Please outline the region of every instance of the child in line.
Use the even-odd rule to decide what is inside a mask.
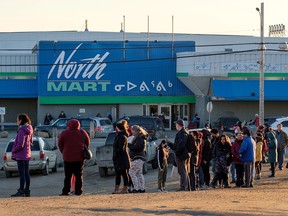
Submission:
[[[257,133],[256,140],[256,154],[255,161],[256,175],[255,179],[258,180],[261,178],[261,167],[262,155],[263,141],[263,137],[261,133]]]
[[[165,185],[167,177],[168,161],[169,155],[169,151],[165,140],[163,140],[159,145],[157,148],[157,161],[159,169],[158,174],[158,191],[161,192],[167,192],[165,188]]]

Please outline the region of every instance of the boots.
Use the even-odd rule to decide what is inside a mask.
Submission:
[[[114,194],[119,194],[119,185],[115,185],[115,188],[113,192],[111,193]]]
[[[26,197],[30,197],[30,190],[25,189],[24,192]]]
[[[18,189],[17,193],[11,195],[11,197],[25,197],[25,193],[23,189]]]
[[[124,194],[128,193],[128,187],[127,186],[123,186],[122,191],[119,193]]]

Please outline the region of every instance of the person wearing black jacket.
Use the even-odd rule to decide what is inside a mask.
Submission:
[[[199,154],[202,140],[200,138],[199,132],[195,130],[196,131],[192,131],[192,132],[193,139],[188,141],[190,142],[193,142],[193,148],[191,152],[189,153],[191,154],[190,161],[190,170],[189,174],[190,184],[190,190],[192,191],[196,191],[196,168],[198,164],[199,158]],[[190,145],[192,144],[190,143],[189,143]]]
[[[178,132],[173,143],[167,140],[167,143],[170,148],[174,151],[175,155],[175,161],[177,165],[179,176],[180,174],[180,188],[176,191],[182,191],[189,190],[189,179],[188,175],[189,171],[189,158],[190,156],[187,149],[186,150],[186,146],[188,135],[184,127],[184,121],[182,120],[177,120],[176,123],[176,128]]]
[[[201,132],[203,135],[202,140],[203,144],[202,153],[201,166],[203,171],[204,179],[204,184],[207,186],[209,186],[210,182],[210,173],[209,171],[211,158],[212,156],[212,145],[211,141],[209,137],[211,135],[209,131],[207,130],[202,130]]]
[[[226,162],[227,157],[231,152],[231,145],[229,137],[228,137],[225,135],[221,135],[220,138],[220,142],[217,142],[214,147],[213,150],[212,154],[215,161],[215,175],[211,183],[211,187],[215,187],[218,180],[223,180],[223,184],[225,188],[230,188],[229,184],[228,183],[228,175],[227,160]]]
[[[130,159],[127,151],[127,147],[128,143],[127,138],[128,135],[124,126],[121,122],[116,125],[116,130],[117,134],[114,141],[113,146],[113,159],[114,167],[116,175],[115,180],[115,188],[113,194],[122,193],[128,193],[128,171],[130,167]],[[121,181],[121,175],[123,179],[123,187],[121,192],[119,192],[119,188]]]
[[[168,163],[169,151],[165,142],[165,140],[162,140],[162,141],[157,148],[157,153],[156,155],[158,167],[159,168],[158,175],[158,191],[161,192],[167,192],[165,188],[166,179],[167,175]]]

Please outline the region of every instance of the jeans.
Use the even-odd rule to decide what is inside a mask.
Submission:
[[[164,163],[163,161],[163,169],[159,169],[158,172],[158,189],[165,189],[165,185],[167,177],[168,164],[166,160]]]
[[[253,185],[253,171],[255,168],[255,163],[253,162],[244,162],[244,166],[245,178],[245,185],[248,187]]]
[[[209,163],[206,163],[206,164],[203,162],[201,162],[201,165],[204,176],[204,181],[205,185],[209,186],[210,182],[210,176],[209,167],[210,169]]]
[[[188,189],[189,176],[188,175],[188,167],[189,159],[183,160],[179,159],[176,155],[176,162],[178,170],[178,172],[180,176],[180,187],[183,189]]]
[[[196,168],[194,164],[190,164],[190,170],[189,174],[190,182],[190,190],[192,191],[196,191]]]
[[[30,188],[30,180],[29,165],[29,161],[23,160],[17,160],[17,164],[18,170],[20,177],[20,189],[25,190],[23,189],[29,190]],[[26,186],[25,188],[25,184],[26,182]]]
[[[235,164],[236,174],[236,186],[240,187],[241,186],[244,184],[243,178],[244,174],[244,165],[242,164]]]
[[[197,186],[199,187],[204,185],[204,175],[203,171],[202,166],[200,166],[196,169],[196,188]],[[198,181],[197,180],[197,173],[198,175]],[[197,185],[197,181],[198,183]]]
[[[278,165],[279,169],[283,168],[283,165],[285,157],[285,149],[282,150],[278,149],[277,148],[278,154]]]
[[[235,182],[236,181],[235,174],[236,176],[235,169],[235,165],[233,161],[230,166],[230,170],[232,181]]]

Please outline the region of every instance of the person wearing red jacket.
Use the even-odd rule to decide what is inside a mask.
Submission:
[[[68,128],[60,134],[58,141],[58,145],[59,149],[63,156],[64,164],[64,174],[65,172],[64,186],[60,195],[69,195],[71,184],[71,179],[73,174],[76,178],[75,189],[75,195],[82,195],[83,191],[82,187],[83,183],[83,176],[84,158],[84,154],[83,152],[85,144],[89,149],[90,143],[90,139],[86,131],[80,129],[80,122],[75,119],[70,119],[67,124]]]
[[[236,134],[236,137],[234,142],[232,145],[231,152],[233,156],[233,161],[235,165],[236,173],[236,185],[237,187],[241,187],[244,183],[243,177],[244,175],[244,167],[243,163],[240,158],[239,151],[241,147],[243,140],[243,135],[241,131],[240,133]]]

